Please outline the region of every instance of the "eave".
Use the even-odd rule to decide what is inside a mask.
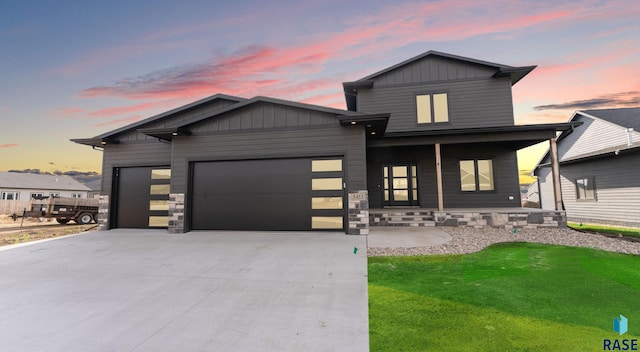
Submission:
[[[342,127],[349,127],[364,126],[365,128],[367,137],[372,138],[379,138],[383,136],[387,127],[388,121],[390,114],[375,114],[371,115],[351,116],[339,116],[338,119]]]

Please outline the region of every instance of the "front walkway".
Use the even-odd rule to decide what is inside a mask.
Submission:
[[[89,233],[0,251],[0,345],[7,351],[360,351],[368,351],[368,319],[366,237],[324,232],[194,232],[178,235],[167,234],[165,230],[112,230]]]

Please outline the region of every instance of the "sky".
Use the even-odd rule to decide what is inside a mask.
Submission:
[[[353,81],[427,51],[432,50],[513,66],[539,66],[512,88],[516,124],[567,122],[575,110],[640,106],[640,7],[636,0],[574,1],[473,0],[423,1],[341,0],[315,1],[137,1],[4,1],[0,17],[0,171],[29,168],[47,171],[100,171],[102,152],[68,141],[72,138],[88,138],[220,92],[248,98],[261,95],[345,109],[342,82]],[[521,174],[529,173],[549,143],[519,152]]]

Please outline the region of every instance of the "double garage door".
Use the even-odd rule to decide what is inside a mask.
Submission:
[[[342,158],[296,158],[294,159],[281,159],[198,162],[192,163],[191,182],[187,219],[191,221],[191,230],[340,230],[345,228],[345,211],[344,207],[345,183]],[[118,205],[127,207],[127,194],[120,193]],[[120,183],[127,182],[121,178]]]

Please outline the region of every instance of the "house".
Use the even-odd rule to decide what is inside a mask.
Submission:
[[[572,115],[570,122],[582,122],[581,126],[563,132],[558,138],[557,144],[561,179],[561,190],[568,221],[640,227],[640,179],[637,175],[640,171],[640,108],[620,108],[577,111]],[[553,190],[550,179],[550,157],[545,155],[535,170],[539,185],[542,208],[550,210],[553,206]]]
[[[351,234],[367,234],[370,222],[379,224],[381,211],[396,210],[411,216],[430,217],[439,225],[485,225],[501,217],[477,212],[478,208],[519,209],[521,204],[516,151],[545,140],[553,143],[556,132],[571,129],[571,123],[535,125],[514,125],[511,87],[533,70],[536,66],[514,67],[433,51],[422,54],[358,80],[343,83],[347,110],[337,109],[260,96],[249,99],[218,94],[97,136],[72,141],[103,150],[103,162],[100,223],[103,228],[130,228],[166,227],[173,233],[209,229],[252,230],[341,230]],[[552,213],[555,226],[563,223],[563,212]],[[455,212],[460,209],[475,209],[468,218]],[[548,220],[534,215],[536,225]]]
[[[86,198],[90,189],[81,183],[70,177],[65,175],[46,175],[25,173],[7,172],[0,172],[0,200],[16,200],[29,201],[34,196],[51,196],[51,195],[63,197]]]

